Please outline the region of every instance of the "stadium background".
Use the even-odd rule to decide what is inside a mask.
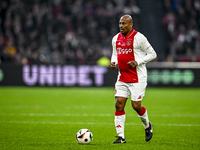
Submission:
[[[119,32],[118,27],[119,18],[124,14],[129,14],[133,17],[135,29],[143,33],[148,39],[154,48],[158,55],[157,59],[148,64],[149,79],[148,77],[149,86],[154,86],[169,87],[173,86],[178,87],[200,87],[199,73],[200,65],[200,0],[165,0],[161,1],[155,0],[147,1],[149,0],[103,0],[99,1],[85,0],[31,0],[27,1],[23,0],[1,0],[0,11],[1,16],[0,21],[1,26],[0,31],[0,85],[4,86],[9,85],[22,86],[113,86],[116,78],[112,78],[117,75],[117,71],[110,71],[107,66],[112,52],[111,41],[113,36]],[[96,84],[97,80],[102,80],[103,83]],[[103,72],[98,72],[99,68],[104,68]],[[30,79],[27,84],[25,76]],[[80,83],[85,80],[89,83]],[[76,80],[71,84],[72,79]],[[85,74],[83,70],[87,70]]]
[[[200,85],[200,33],[200,0],[0,0],[0,149],[6,150],[33,149],[64,150],[68,149],[79,150],[114,150],[118,149],[123,150],[139,149],[148,150],[173,150],[200,150],[200,116],[199,109],[200,103],[199,99],[200,95],[199,89]],[[135,29],[143,33],[151,43],[158,55],[157,59],[147,64],[148,72],[148,85],[143,102],[144,106],[148,108],[149,117],[154,126],[154,136],[150,142],[146,142],[144,138],[144,129],[141,121],[130,105],[130,97],[126,107],[126,125],[125,130],[127,143],[122,145],[111,144],[115,139],[116,133],[113,120],[115,111],[114,84],[116,80],[117,70],[112,70],[107,67],[112,50],[111,45],[111,39],[118,31],[118,22],[121,15],[129,13],[133,17]],[[90,145],[79,145],[75,139],[75,135],[80,128],[89,128],[95,137]]]

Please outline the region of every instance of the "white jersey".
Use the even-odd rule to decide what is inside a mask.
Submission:
[[[156,58],[157,57],[156,53],[150,44],[145,36],[139,32],[132,30],[132,32],[126,36],[124,36],[120,33],[119,33],[113,37],[112,42],[113,51],[111,59],[111,62],[115,62],[118,66],[119,70],[118,80],[122,82],[129,83],[147,82],[147,76],[146,63]],[[138,65],[136,68],[131,68],[127,63],[132,60],[137,61]]]

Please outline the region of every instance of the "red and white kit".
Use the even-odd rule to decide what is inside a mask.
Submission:
[[[115,64],[118,64],[119,72],[117,81],[115,85],[115,97],[123,97],[128,99],[131,94],[131,100],[134,101],[142,101],[143,97],[144,97],[147,83],[147,76],[146,63],[156,58],[156,53],[144,35],[139,32],[138,32],[133,29],[130,34],[126,35],[128,36],[123,36],[123,34],[119,33],[113,37],[112,41],[113,51],[111,59],[111,62],[115,62]],[[124,138],[125,111],[124,110],[120,111],[115,110],[115,125],[118,136]],[[143,123],[145,129],[149,128],[150,123],[148,117],[147,111],[144,105],[142,109],[138,114],[139,117]],[[133,68],[127,63],[131,61],[136,61],[138,65],[134,68]]]
[[[120,33],[119,33],[113,37],[112,41],[113,51],[111,59],[111,62],[115,62],[118,66],[119,70],[118,80],[125,83],[130,83],[147,82],[147,76],[146,63],[156,58],[156,53],[144,35],[139,32],[138,32],[133,29],[131,33],[126,36],[124,36]],[[137,61],[138,65],[136,68],[131,68],[127,63],[132,60]]]

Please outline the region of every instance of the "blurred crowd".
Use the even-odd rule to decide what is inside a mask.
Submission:
[[[21,64],[29,64],[33,63],[42,64],[90,63],[96,63],[101,57],[110,58],[112,52],[111,41],[113,36],[119,32],[118,25],[119,18],[125,14],[130,14],[134,20],[134,29],[140,30],[140,23],[139,16],[141,12],[136,0],[64,0],[0,0],[0,64],[6,63]],[[165,55],[166,57],[164,61],[168,61],[172,62],[177,61],[200,61],[200,0],[163,0],[164,14],[162,22],[164,27],[167,32],[167,43]]]
[[[200,0],[164,0],[164,10],[166,13],[164,17],[163,18],[163,24],[165,25],[166,29],[168,32],[168,44],[166,54],[167,56],[166,61],[172,61],[189,62],[196,61],[200,62]]]
[[[135,0],[68,0],[0,0],[0,22],[1,26],[0,31],[0,50],[1,64],[5,63],[22,64],[28,64],[35,63],[39,64],[43,63],[48,64],[84,63],[96,63],[98,59],[102,57],[102,56],[110,58],[112,50],[111,45],[112,36],[119,32],[118,25],[119,18],[124,14],[129,14],[133,16],[134,20],[134,28],[139,29],[138,15],[140,14],[140,10]]]

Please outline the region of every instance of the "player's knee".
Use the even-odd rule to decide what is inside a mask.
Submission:
[[[117,101],[116,100],[115,105],[116,110],[121,111],[124,109],[124,108],[121,102]]]
[[[132,106],[135,111],[137,111],[141,109],[141,104],[136,102],[132,102]]]

